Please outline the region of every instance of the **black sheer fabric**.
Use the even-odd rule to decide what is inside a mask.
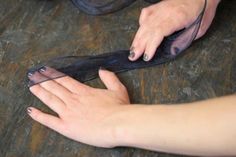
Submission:
[[[145,0],[146,2],[151,3],[156,3],[160,1],[161,0]]]
[[[101,15],[111,13],[122,9],[128,6],[137,0],[102,0],[72,0],[73,4],[77,7],[82,11],[88,14],[93,15]],[[152,3],[156,3],[160,1],[161,0],[144,0],[147,2]]]
[[[189,47],[195,38],[197,34],[200,27],[202,18],[205,10],[206,4],[205,0],[205,5],[203,10],[194,23],[187,28],[183,29],[164,39],[160,46],[158,48],[152,60],[148,62],[146,62],[141,59],[133,62],[128,60],[129,50],[120,50],[115,52],[107,53],[99,55],[91,56],[69,56],[56,58],[49,61],[41,65],[29,69],[29,74],[31,74],[29,86],[32,86],[39,83],[53,79],[59,78],[68,75],[81,82],[85,82],[98,77],[98,69],[101,67],[116,73],[123,72],[129,70],[141,68],[148,67],[165,63],[170,61],[181,55],[184,50]]]
[[[137,0],[72,0],[73,4],[77,7],[82,11],[88,14],[93,15],[101,15],[114,12],[122,9],[128,6]]]

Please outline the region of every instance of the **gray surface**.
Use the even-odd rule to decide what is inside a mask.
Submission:
[[[158,153],[139,149],[127,148],[103,149],[85,145],[68,139],[46,128],[31,120],[27,115],[25,111],[28,105],[33,105],[47,112],[52,112],[29,93],[26,84],[26,73],[28,68],[40,62],[57,56],[66,55],[74,55],[97,54],[116,50],[129,48],[132,39],[138,27],[138,18],[141,8],[148,4],[140,1],[121,11],[111,15],[95,17],[89,16],[78,11],[69,1],[63,0],[55,0],[51,1],[41,0],[0,0],[0,111],[0,157],[27,156],[60,156],[64,157],[79,156],[96,157],[94,156],[131,157],[143,156],[150,157],[157,156],[161,157],[176,156],[163,153]],[[228,0],[221,3],[213,25],[204,38],[195,42],[186,52],[184,56],[180,57],[174,62],[155,67],[131,71],[118,75],[128,88],[133,103],[167,103],[190,102],[235,93],[236,89],[236,51],[235,47],[236,41],[236,1]],[[95,87],[104,87],[98,79],[87,83]]]

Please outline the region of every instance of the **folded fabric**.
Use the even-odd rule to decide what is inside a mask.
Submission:
[[[111,13],[122,9],[130,5],[131,4],[137,0],[72,0],[73,4],[77,7],[82,11],[88,14],[93,15],[101,15]]]
[[[54,69],[50,76],[48,75],[44,77],[40,77],[30,81],[29,86],[33,86],[34,85],[45,81],[62,77],[67,75],[76,79],[82,82],[88,81],[97,77],[98,77],[98,69],[101,67],[105,68],[116,73],[123,72],[129,70],[148,67],[157,65],[165,63],[170,61],[174,59],[178,56],[182,54],[185,49],[189,47],[194,40],[197,34],[201,24],[206,5],[206,0],[205,5],[203,10],[195,21],[189,27],[174,33],[168,37],[166,37],[158,48],[152,60],[148,62],[143,61],[141,58],[136,61],[130,61],[128,58],[129,50],[121,50],[113,52],[101,54],[102,55],[86,56],[68,56],[55,58],[42,64],[35,67],[29,69],[28,73],[33,73],[38,72],[39,74],[42,67],[50,67]]]

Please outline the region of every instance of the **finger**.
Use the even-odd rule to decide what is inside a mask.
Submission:
[[[143,60],[146,61],[150,61],[153,57],[155,54],[158,47],[162,41],[164,37],[161,35],[155,35],[155,36],[150,38],[147,43],[144,55],[143,56]],[[155,34],[154,32],[153,34]]]
[[[130,51],[129,60],[134,61],[138,59],[144,52],[146,44],[147,39],[146,37],[148,36],[145,36],[145,31],[143,27],[140,27],[136,34],[131,47]]]
[[[202,37],[206,32],[210,26],[214,18],[215,14],[215,11],[217,10],[215,10],[211,12],[208,11],[208,13],[203,15],[200,27],[198,31],[197,35],[195,39],[196,40]]]
[[[127,90],[126,89],[125,86],[121,83],[117,76],[112,72],[109,71],[102,68],[100,68],[99,72],[99,76],[107,88],[107,89],[119,92],[123,92]]]
[[[68,76],[64,77],[56,79],[55,80],[55,81],[69,90],[69,91],[78,95],[81,95],[87,92],[91,87],[88,86]]]
[[[44,67],[41,67],[38,71],[42,74],[48,78],[53,79],[59,78],[67,75],[63,73],[52,68],[46,66],[42,66]]]
[[[36,121],[58,132],[62,132],[64,131],[63,122],[60,118],[53,116],[49,114],[44,113],[37,109],[33,107],[29,107],[28,109],[27,107],[27,112],[30,117]]]
[[[53,80],[67,89],[71,92],[78,94],[80,94],[86,92],[86,90],[90,87],[68,76],[63,76],[65,77],[60,77]],[[40,73],[50,78],[56,78],[53,76],[58,76],[63,75],[59,73],[62,73],[52,68],[48,67],[43,67],[41,71],[40,69]]]
[[[65,110],[65,106],[66,107],[64,102],[56,96],[53,94],[49,92],[45,89],[39,85],[35,85],[31,87],[30,86],[30,91],[37,97],[45,104],[54,111],[60,115]]]
[[[156,30],[154,31],[151,30],[149,33],[146,33],[146,36],[150,37],[149,38],[147,41],[143,56],[143,60],[146,61],[150,61],[153,57],[155,54],[157,49],[160,45],[164,38],[165,37],[171,34],[175,31],[177,27],[172,27],[174,26],[170,24],[173,22],[166,20],[168,21],[163,22],[162,25],[156,26]]]
[[[35,72],[31,75],[29,77],[30,80],[34,82],[37,82],[37,80],[47,80],[41,83],[40,84],[41,87],[45,88],[45,89],[63,100],[69,99],[67,98],[70,96],[71,92],[64,87],[59,84],[53,80],[49,80],[51,79],[49,78],[37,71]],[[39,72],[41,70],[40,68]]]

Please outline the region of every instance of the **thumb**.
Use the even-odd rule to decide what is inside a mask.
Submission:
[[[209,1],[207,4],[206,9],[204,13],[200,28],[198,32],[197,37],[196,36],[195,40],[198,39],[204,35],[209,28],[215,16],[217,7],[220,2],[220,0],[216,0],[214,1]]]
[[[119,92],[126,92],[126,88],[125,87],[120,81],[116,75],[112,72],[105,69],[101,67],[99,70],[99,76],[100,78],[107,88],[107,89]]]

